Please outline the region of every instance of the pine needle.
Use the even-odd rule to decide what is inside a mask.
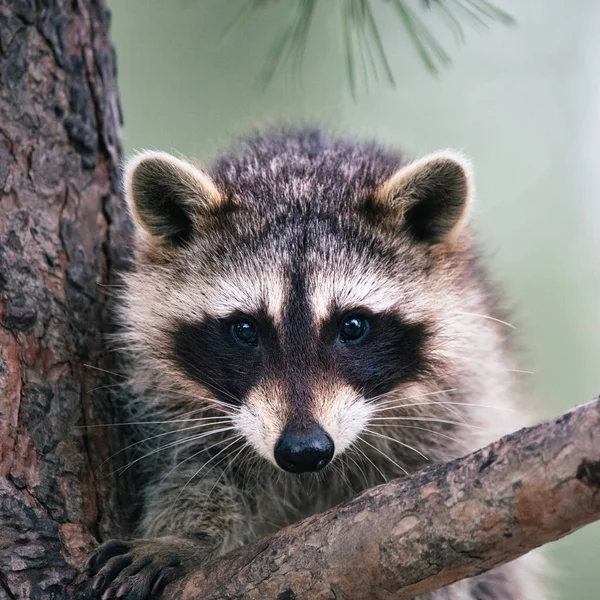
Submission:
[[[352,95],[356,99],[357,87],[356,58],[358,53],[366,86],[370,75],[378,79],[378,70],[382,69],[389,84],[395,87],[395,80],[373,11],[373,4],[377,1],[390,4],[405,32],[411,40],[425,67],[434,75],[451,64],[451,58],[425,23],[422,15],[436,11],[453,35],[457,43],[465,43],[464,22],[478,28],[488,28],[491,21],[507,25],[515,25],[515,19],[489,0],[421,0],[419,9],[414,0],[338,0],[342,7],[342,31],[345,50],[345,58],[347,78]],[[260,79],[265,86],[269,84],[277,71],[285,61],[290,62],[293,75],[301,79],[308,38],[318,0],[286,0],[291,5],[286,23],[273,42],[267,56]],[[266,4],[266,0],[246,0],[222,34],[222,40],[227,37],[255,12]]]

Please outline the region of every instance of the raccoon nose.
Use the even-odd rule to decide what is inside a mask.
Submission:
[[[322,428],[315,424],[309,430],[287,427],[275,445],[274,453],[277,464],[286,471],[293,473],[316,472],[325,467],[330,461],[334,453],[334,444],[332,439]]]

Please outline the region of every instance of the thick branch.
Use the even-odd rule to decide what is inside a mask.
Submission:
[[[218,559],[167,591],[165,597],[178,600],[243,598],[253,600],[309,598],[314,599],[408,599],[511,561],[539,546],[558,539],[580,527],[600,518],[600,399],[567,412],[552,421],[518,431],[469,456],[419,472],[413,476],[370,489],[351,502],[305,520]]]

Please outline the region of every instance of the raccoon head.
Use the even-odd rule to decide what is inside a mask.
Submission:
[[[236,155],[222,157],[209,172],[173,156],[155,152],[142,153],[126,169],[127,199],[136,223],[136,271],[129,276],[125,313],[131,342],[159,389],[178,389],[167,401],[192,407],[209,402],[231,415],[232,426],[259,454],[287,472],[317,472],[356,441],[377,409],[377,401],[394,392],[430,382],[439,387],[440,345],[449,335],[440,317],[465,286],[457,275],[468,244],[467,221],[473,193],[468,163],[459,155],[444,151],[405,165],[400,156],[366,145],[281,135],[251,142]]]

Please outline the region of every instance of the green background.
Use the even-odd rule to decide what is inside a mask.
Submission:
[[[286,21],[289,0],[272,1],[220,43],[221,34],[241,5],[240,0],[111,0],[112,36],[117,49],[120,91],[125,123],[123,134],[126,153],[146,147],[172,151],[207,160],[234,137],[257,126],[286,120],[319,122],[337,131],[373,137],[400,146],[415,156],[447,146],[459,149],[474,160],[478,193],[477,224],[491,264],[510,300],[524,351],[522,368],[531,370],[530,387],[543,418],[590,399],[600,392],[600,235],[600,5],[597,0],[498,0],[498,4],[516,17],[519,26],[510,28],[494,23],[488,31],[467,30],[467,44],[460,46],[434,17],[426,17],[454,58],[452,67],[435,77],[428,74],[389,5],[372,0],[397,83],[396,89],[373,81],[353,99],[346,80],[339,0],[321,1],[311,30],[301,82],[285,66],[266,91],[256,83],[271,43]],[[596,524],[546,548],[554,563],[556,597],[563,599],[599,600],[600,596],[600,524]]]

